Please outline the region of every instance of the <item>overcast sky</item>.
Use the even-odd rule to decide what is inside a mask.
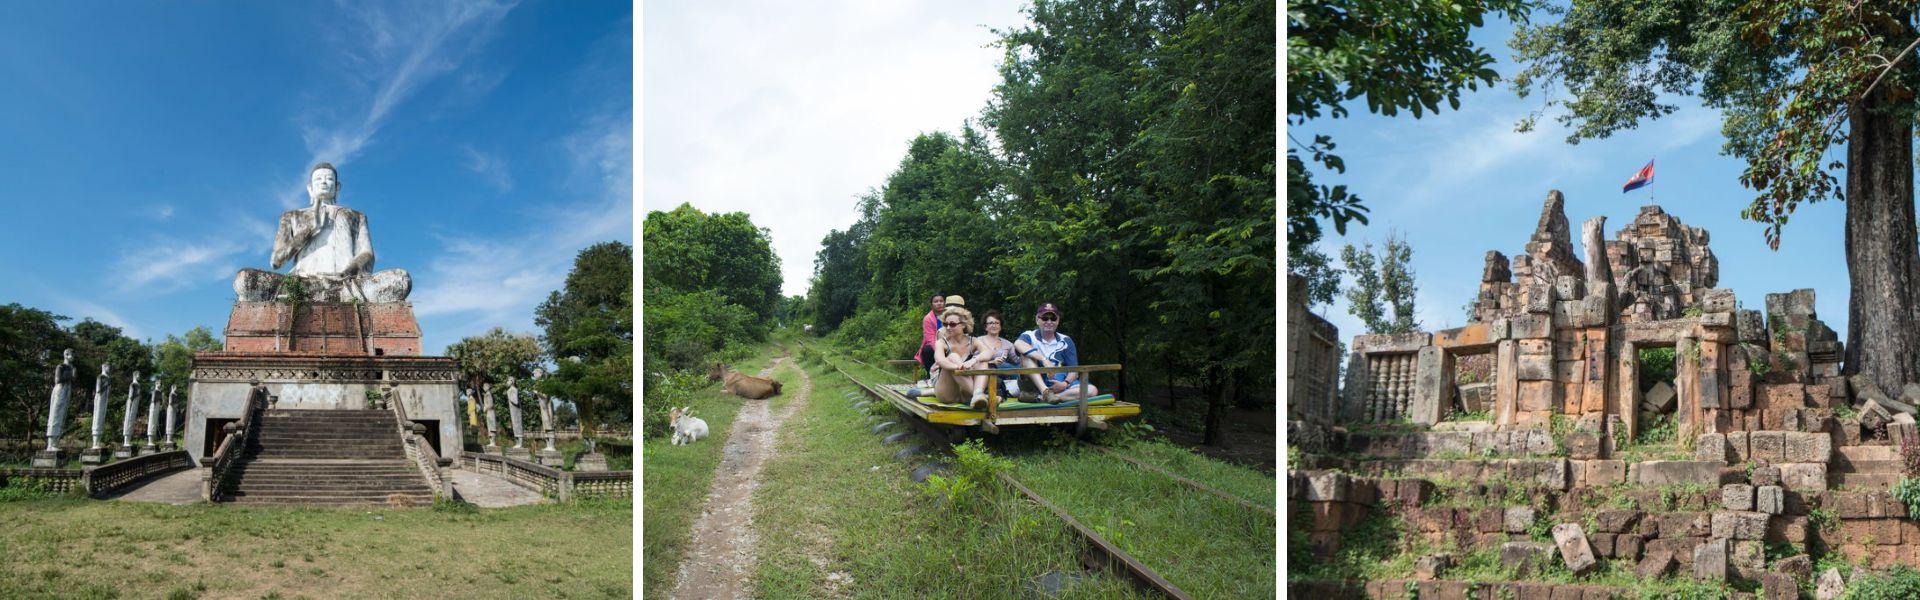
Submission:
[[[643,20],[644,210],[669,210],[684,202],[709,212],[748,212],[755,224],[769,229],[782,265],[784,295],[805,294],[820,241],[830,230],[847,228],[855,219],[855,198],[870,188],[878,188],[898,164],[912,138],[921,132],[956,131],[985,106],[996,80],[1000,53],[992,29],[1005,29],[1025,22],[1019,1],[930,2],[836,0],[823,2],[649,2]]]

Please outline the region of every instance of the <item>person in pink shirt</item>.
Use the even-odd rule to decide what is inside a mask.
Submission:
[[[932,371],[934,364],[933,347],[940,328],[939,316],[945,305],[945,295],[935,294],[931,298],[931,309],[923,319],[922,325],[923,333],[923,339],[922,344],[917,353],[918,359],[928,373],[928,378],[919,382],[916,387],[931,387]]]

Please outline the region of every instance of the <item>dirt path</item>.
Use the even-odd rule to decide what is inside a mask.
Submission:
[[[782,423],[807,403],[811,387],[810,379],[804,370],[796,370],[800,377],[799,385],[785,387],[790,399],[778,414],[773,414],[767,401],[747,400],[735,420],[701,515],[692,526],[693,542],[681,564],[671,599],[686,600],[750,598],[752,593],[746,588],[757,552],[750,501],[760,482],[759,474],[766,461],[773,453],[776,435]],[[783,355],[759,374],[764,378],[787,359]]]

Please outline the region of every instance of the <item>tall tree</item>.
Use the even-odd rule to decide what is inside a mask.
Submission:
[[[557,366],[556,372],[540,383],[542,392],[575,403],[585,432],[613,423],[632,422],[633,387],[632,382],[633,328],[632,247],[618,242],[607,242],[584,249],[577,257],[562,290],[553,293],[536,311],[536,323],[543,327],[546,350]]]
[[[1321,117],[1342,118],[1350,114],[1346,104],[1364,96],[1368,111],[1389,116],[1408,110],[1415,118],[1439,111],[1442,102],[1457,110],[1461,92],[1497,81],[1493,58],[1469,37],[1492,14],[1523,23],[1534,0],[1407,1],[1393,0],[1319,0],[1288,4],[1288,122],[1296,127]],[[1317,290],[1326,290],[1337,274],[1302,268],[1326,263],[1308,254],[1324,234],[1320,222],[1329,221],[1342,236],[1350,222],[1367,223],[1363,202],[1343,185],[1315,184],[1309,164],[1333,173],[1344,173],[1345,167],[1330,136],[1321,135],[1306,143],[1294,138],[1288,150],[1288,263]]]
[[[921,134],[909,143],[908,152],[877,195],[863,199],[876,204],[862,208],[864,213],[873,215],[871,235],[865,249],[871,281],[866,287],[874,306],[898,307],[922,304],[931,293],[962,294],[971,306],[1001,306],[1005,287],[984,284],[995,279],[994,262],[999,253],[988,251],[955,251],[961,248],[997,248],[1009,239],[1005,230],[997,224],[990,213],[1003,203],[1005,177],[1001,163],[994,157],[983,134],[966,125],[958,138],[942,132]]]
[[[8,436],[18,436],[31,442],[43,429],[53,380],[52,370],[61,360],[61,351],[75,344],[72,335],[59,324],[69,317],[12,303],[0,307],[0,424]]]
[[[209,328],[198,325],[178,337],[170,334],[153,348],[153,361],[156,368],[148,377],[157,377],[164,388],[176,386],[184,392],[190,382],[192,358],[195,353],[219,351],[223,348],[222,341],[214,336]]]
[[[644,281],[649,290],[656,288],[682,291],[713,290],[730,302],[745,307],[755,313],[764,326],[772,323],[780,296],[779,259],[771,249],[770,234],[763,228],[755,226],[747,213],[705,213],[687,203],[672,210],[650,212],[642,223],[647,259],[645,266]]]
[[[860,302],[871,279],[864,245],[872,223],[864,219],[845,231],[833,230],[822,241],[822,247],[816,254],[812,281],[807,295],[816,331],[823,333],[833,330],[858,310]]]
[[[1723,114],[1724,152],[1748,162],[1740,181],[1757,194],[1741,216],[1767,225],[1766,242],[1775,249],[1796,206],[1836,198],[1846,201],[1846,252],[1850,283],[1849,329],[1845,372],[1865,374],[1885,390],[1920,380],[1920,252],[1916,252],[1912,141],[1917,78],[1915,3],[1880,0],[1718,0],[1703,2],[1660,0],[1630,4],[1604,0],[1574,0],[1570,6],[1549,9],[1560,21],[1518,28],[1512,43],[1526,67],[1513,83],[1523,96],[1535,89],[1567,92],[1544,103],[1566,111],[1558,118],[1573,129],[1568,142],[1604,137],[1677,110],[1665,97],[1693,94]],[[1827,157],[1837,143],[1846,145],[1845,164]],[[1833,171],[1845,167],[1845,187],[1837,187]]]
[[[1354,280],[1345,294],[1349,304],[1349,312],[1362,321],[1370,333],[1403,333],[1419,330],[1414,301],[1417,291],[1413,271],[1410,265],[1412,250],[1403,238],[1390,233],[1377,255],[1370,241],[1358,250],[1350,244],[1343,247],[1342,259]]]

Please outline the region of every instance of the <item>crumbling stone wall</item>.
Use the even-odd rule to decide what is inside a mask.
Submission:
[[[1606,255],[1611,266],[1611,278],[1620,291],[1619,314],[1623,322],[1640,322],[1672,319],[1682,316],[1686,310],[1704,301],[1702,292],[1717,285],[1718,263],[1709,246],[1710,234],[1702,228],[1687,226],[1655,204],[1642,207],[1634,221],[1618,232],[1617,240],[1606,243]]]
[[[1338,373],[1340,357],[1337,327],[1310,311],[1306,299],[1304,278],[1289,273],[1288,314],[1288,356],[1287,371],[1288,383],[1287,410],[1289,420],[1306,421],[1321,424],[1331,423],[1338,417]]]

